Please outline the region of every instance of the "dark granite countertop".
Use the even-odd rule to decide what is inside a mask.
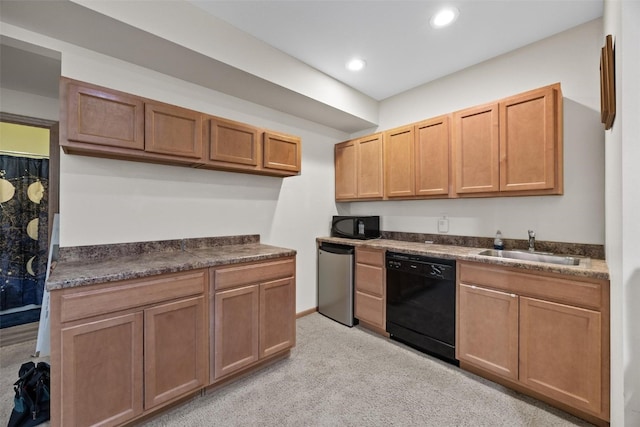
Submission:
[[[162,274],[210,267],[219,265],[258,261],[296,255],[296,250],[277,247],[260,243],[258,236],[236,236],[227,238],[187,239],[173,241],[133,243],[118,245],[103,245],[82,247],[60,248],[60,257],[52,271],[46,284],[48,291],[59,289],[139,278]]]
[[[578,266],[569,266],[538,262],[483,256],[478,254],[488,248],[468,247],[414,242],[386,239],[361,240],[330,237],[319,237],[316,242],[326,242],[365,247],[443,258],[484,263],[535,271],[548,272],[572,276],[596,279],[609,280],[609,272],[606,262],[601,259],[584,258]]]

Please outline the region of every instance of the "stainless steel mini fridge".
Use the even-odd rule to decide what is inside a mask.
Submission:
[[[318,251],[318,309],[320,313],[351,328],[354,324],[354,288],[353,283],[354,261],[354,247],[328,243],[322,243]]]

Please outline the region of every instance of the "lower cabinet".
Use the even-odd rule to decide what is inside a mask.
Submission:
[[[51,424],[65,426],[118,425],[143,413],[143,312],[137,312],[84,323],[74,326],[65,327],[60,331],[62,347],[64,351],[61,361],[62,378],[54,382],[52,396],[55,400],[51,404],[52,415]],[[59,399],[55,399],[56,389],[60,390]],[[52,347],[52,362],[55,366],[54,356]],[[56,401],[61,403],[62,407],[56,406]],[[59,417],[54,414],[60,408]]]
[[[272,261],[211,268],[211,288],[210,318],[215,319],[213,324],[210,350],[211,358],[210,381],[212,383],[277,354],[283,354],[295,345],[295,258],[287,258]]]
[[[384,259],[385,255],[384,250],[356,247],[355,295],[355,317],[361,322],[382,331],[386,331],[386,293]]]
[[[51,426],[110,426],[122,424],[201,388],[206,385],[207,371],[207,346],[205,298],[207,277],[205,269],[191,272],[167,274],[146,279],[130,280],[108,284],[59,290],[51,292],[51,358],[52,366],[61,368],[52,370]]]
[[[608,281],[588,280],[569,280],[560,276],[526,273],[518,270],[465,262],[459,262],[457,356],[463,368],[470,368],[477,373],[487,373],[489,378],[533,395],[593,422],[609,421],[609,292]]]

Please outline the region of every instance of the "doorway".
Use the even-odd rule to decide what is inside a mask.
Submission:
[[[2,232],[0,243],[0,330],[2,330],[3,344],[7,343],[7,331],[3,329],[18,327],[19,335],[37,329],[44,288],[53,214],[58,212],[59,200],[59,151],[57,122],[0,112],[0,225]]]
[[[61,53],[2,35],[0,39],[0,90],[2,98],[2,110],[0,114],[0,127],[9,124],[46,132],[49,140],[44,143],[49,153],[34,152],[26,146],[6,146],[1,143],[5,129],[0,136],[0,156],[22,159],[12,163],[5,163],[1,169],[5,168],[3,187],[0,223],[10,216],[17,221],[21,216],[13,193],[18,192],[21,203],[43,206],[44,217],[33,218],[28,221],[20,238],[26,241],[37,239],[42,252],[48,252],[53,214],[59,211],[59,173],[60,153],[58,139],[59,96],[58,87],[61,74]],[[0,303],[5,304],[0,309],[0,342],[2,346],[35,338],[37,334],[39,307],[29,308],[23,313],[8,316],[12,309],[14,313],[21,311],[15,301],[3,301],[0,295]],[[22,264],[22,271],[13,265],[8,269],[8,262],[0,273],[1,285],[7,283],[11,276],[21,274],[30,280],[46,271],[47,256],[37,252],[27,257],[17,257],[18,264]],[[44,284],[41,280],[36,291],[29,289],[26,301],[28,306],[42,304],[38,300]],[[16,239],[7,242],[8,229],[2,228],[0,242],[3,252],[16,246]],[[9,178],[9,169],[13,169],[13,177]],[[48,169],[41,166],[46,162]],[[18,172],[23,174],[16,178]]]

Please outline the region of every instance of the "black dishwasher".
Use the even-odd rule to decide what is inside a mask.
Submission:
[[[386,313],[386,328],[392,338],[451,363],[458,364],[455,358],[455,330],[456,280],[455,260],[442,259],[410,254],[387,252],[386,259],[387,298]]]

